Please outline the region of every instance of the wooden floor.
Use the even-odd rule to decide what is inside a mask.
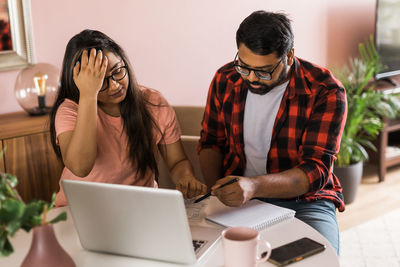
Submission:
[[[357,193],[356,198],[354,202],[346,206],[346,211],[337,213],[338,222],[340,231],[343,231],[357,225],[377,217],[400,207],[400,166],[389,168],[384,181],[380,183],[378,181],[376,166],[368,164],[364,166],[364,173],[362,181]]]

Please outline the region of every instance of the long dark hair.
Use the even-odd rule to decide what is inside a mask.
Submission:
[[[55,103],[50,114],[50,130],[52,146],[58,157],[61,157],[61,152],[59,147],[56,143],[55,118],[58,108],[65,99],[69,99],[79,104],[79,90],[73,80],[73,68],[76,62],[81,56],[83,51],[93,48],[103,50],[107,50],[119,56],[127,66],[129,81],[126,97],[120,104],[120,110],[123,123],[128,139],[128,155],[131,160],[132,164],[137,170],[137,172],[142,178],[149,168],[155,174],[156,180],[159,174],[155,155],[156,147],[154,130],[160,131],[158,126],[148,109],[149,102],[143,96],[138,86],[130,63],[123,49],[109,37],[101,32],[93,30],[85,30],[71,38],[67,45],[63,61],[59,90]]]
[[[285,14],[281,13],[268,12],[261,10],[254,12],[244,19],[240,25],[236,33],[236,38],[237,48],[242,43],[246,45],[253,53],[260,55],[267,55],[276,52],[279,59],[280,58],[288,53],[293,48],[294,38],[289,18]]]

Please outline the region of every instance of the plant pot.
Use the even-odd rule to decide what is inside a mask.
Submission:
[[[60,245],[56,238],[53,227],[52,225],[45,225],[33,228],[33,236],[31,245],[30,249],[21,266],[22,267],[35,267],[39,266],[44,267],[75,267],[76,265],[72,259],[65,251]]]
[[[340,182],[343,189],[343,195],[345,204],[349,204],[353,202],[356,196],[358,188],[362,178],[363,168],[363,162],[359,162],[354,164],[346,166],[340,167],[335,166],[333,172],[338,178]]]

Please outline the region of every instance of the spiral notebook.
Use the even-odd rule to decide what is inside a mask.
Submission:
[[[206,216],[206,219],[210,221],[226,227],[230,227],[243,226],[250,227],[255,229],[260,230],[289,219],[293,218],[295,214],[295,211],[290,209],[281,207],[268,203],[258,200],[254,199],[249,201],[240,207],[227,207],[224,209]]]

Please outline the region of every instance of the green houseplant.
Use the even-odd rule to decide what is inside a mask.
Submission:
[[[382,117],[392,118],[395,117],[399,109],[399,104],[397,99],[390,95],[385,94],[381,91],[374,90],[374,83],[371,83],[374,74],[383,68],[380,62],[372,36],[367,42],[359,44],[359,50],[361,58],[351,58],[348,65],[340,72],[338,76],[346,90],[348,106],[348,111],[346,123],[342,136],[342,140],[336,163],[339,166],[344,166],[367,160],[369,157],[366,148],[377,150],[372,142],[376,138],[383,126]]]
[[[353,201],[358,186],[361,180],[362,174],[362,162],[369,160],[368,149],[375,151],[376,148],[373,142],[377,137],[382,129],[383,125],[383,117],[392,118],[396,116],[399,110],[399,102],[396,98],[381,91],[375,90],[373,80],[374,74],[380,71],[384,66],[380,63],[379,56],[375,47],[372,35],[366,42],[359,44],[359,49],[360,57],[350,58],[349,65],[344,67],[337,75],[337,76],[344,86],[346,90],[348,109],[346,123],[342,135],[342,139],[339,152],[335,164],[334,172],[339,178],[343,187],[343,193],[347,204]],[[348,179],[342,170],[346,167],[353,168],[351,175]],[[353,170],[358,167],[358,174]],[[348,188],[352,185],[353,189]]]
[[[32,229],[39,226],[53,224],[60,221],[66,220],[67,216],[65,211],[61,213],[53,219],[48,221],[47,216],[48,212],[54,207],[55,199],[55,194],[53,194],[52,201],[49,203],[43,200],[33,201],[25,203],[19,195],[16,186],[18,182],[17,178],[13,175],[0,172],[0,256],[8,256],[14,251],[9,239],[11,237],[19,230],[22,229],[28,232]],[[0,151],[0,160],[4,152],[5,151]]]

